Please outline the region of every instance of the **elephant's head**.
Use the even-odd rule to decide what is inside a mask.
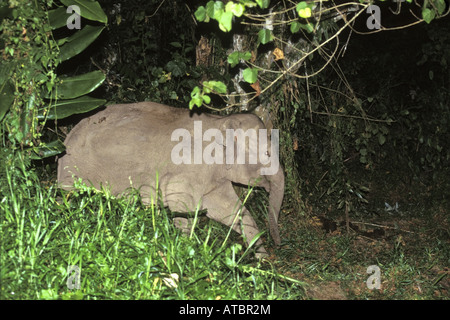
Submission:
[[[227,177],[234,182],[246,185],[255,185],[264,187],[269,194],[269,223],[270,233],[276,245],[280,245],[280,237],[278,227],[278,219],[284,194],[284,171],[279,160],[279,133],[277,129],[267,130],[261,120],[256,116],[252,114],[239,114],[230,116],[220,120],[222,121],[221,128],[222,133],[226,138],[224,141],[225,150],[224,159]]]

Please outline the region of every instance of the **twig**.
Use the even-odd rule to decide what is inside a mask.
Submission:
[[[372,238],[359,234],[356,236],[359,237],[369,241],[375,241],[377,240]]]
[[[345,212],[346,226],[347,234],[351,233],[350,232],[350,228],[349,213],[349,205],[348,196],[348,192],[346,192],[345,208]]]
[[[372,223],[360,222],[356,222],[352,221],[351,223],[356,224],[372,226],[387,229],[399,230],[399,231],[415,234],[417,233],[410,231],[398,228],[399,227],[393,227],[381,225]]]
[[[396,122],[395,120],[385,120],[358,116],[342,114],[338,114],[326,112],[323,112],[313,111],[314,114],[322,115],[331,116],[350,118],[360,119],[369,121],[378,122],[383,122],[387,123]]]
[[[145,18],[151,18],[156,15],[159,10],[163,4],[164,4],[165,0],[163,0],[152,14],[148,16],[145,16]]]

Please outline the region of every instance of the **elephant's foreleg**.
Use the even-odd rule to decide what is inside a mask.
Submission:
[[[203,205],[207,210],[207,216],[212,219],[232,228],[241,235],[243,233],[248,246],[259,232],[257,225],[250,213],[243,205],[233,188],[231,183],[227,183],[210,193],[204,196],[203,201]],[[263,256],[267,254],[265,249],[262,245],[261,238],[256,243],[258,257]]]

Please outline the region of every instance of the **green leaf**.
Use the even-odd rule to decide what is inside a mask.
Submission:
[[[42,144],[38,147],[33,148],[34,154],[33,153],[29,156],[33,159],[40,159],[52,156],[55,156],[59,154],[65,150],[65,146],[60,140],[56,140],[49,143],[43,144],[45,143]]]
[[[301,26],[301,24],[299,22],[295,21],[290,24],[290,29],[291,33],[295,34],[296,33],[300,30]]]
[[[2,4],[4,5],[0,6],[0,24],[3,19],[9,17],[7,18],[12,18],[12,13],[13,9],[8,6],[7,4]]]
[[[202,98],[205,103],[208,104],[211,102],[211,98],[207,95],[203,95]]]
[[[233,11],[234,15],[238,17],[242,16],[245,10],[245,6],[242,4],[237,4]]]
[[[272,33],[270,30],[266,29],[261,29],[258,33],[258,42],[263,44],[267,44],[268,42],[272,41],[273,38]]]
[[[10,108],[14,100],[14,93],[15,89],[14,84],[11,80],[7,80],[0,85],[0,121],[2,120],[4,116]]]
[[[437,0],[433,2],[436,8],[439,15],[443,14],[444,10],[445,10],[446,6],[445,0]]]
[[[195,104],[197,107],[201,107],[202,105],[202,101],[204,100],[200,97],[196,98],[192,98],[190,102],[189,103],[189,108],[192,109]]]
[[[208,92],[214,91],[215,92],[220,94],[224,94],[227,92],[227,88],[225,84],[223,82],[219,81],[207,81],[203,82],[204,90],[204,92],[207,92],[206,88],[210,89],[209,90]]]
[[[255,83],[257,81],[257,77],[258,71],[256,68],[248,68],[243,71],[243,77],[245,81],[251,84]]]
[[[426,8],[422,10],[422,16],[425,22],[429,24],[435,17],[435,11],[433,10],[428,9],[430,8]]]
[[[194,14],[197,20],[201,22],[202,22],[206,19],[207,15],[206,16],[206,11],[205,7],[201,6],[195,11],[195,13]]]
[[[191,98],[197,97],[200,93],[200,89],[197,85],[196,88],[195,86],[191,93]]]
[[[223,82],[219,81],[217,81],[214,87],[215,92],[219,93],[220,94],[225,94],[227,92],[227,88],[225,84]]]
[[[67,7],[71,5],[77,5],[80,9],[80,15],[85,18],[90,20],[97,21],[102,23],[107,24],[107,17],[100,5],[97,1],[85,0],[61,0],[62,3]]]
[[[385,126],[384,125],[380,127],[380,131],[385,135],[387,135],[389,133],[389,129]],[[408,112],[410,111],[406,110],[406,115],[410,113]]]
[[[182,48],[182,46],[180,42],[171,42],[170,45],[172,45],[174,47],[178,48]]]
[[[236,66],[239,62],[239,53],[240,52],[236,51],[228,55],[227,60],[227,61],[231,66],[232,68]]]
[[[386,136],[380,133],[378,135],[378,141],[380,145],[383,145],[384,144],[386,140]]]
[[[220,16],[223,14],[224,10],[224,5],[222,1],[209,1],[206,6],[206,11],[207,15],[213,19],[219,20]]]
[[[314,27],[312,23],[307,23],[309,24],[301,24],[301,28],[305,30],[309,33],[313,32],[314,31]]]
[[[192,90],[191,95],[191,99],[189,103],[189,107],[191,110],[194,106],[195,105],[199,107],[202,105],[202,100],[203,102],[201,91],[199,87],[197,86]]]
[[[291,23],[290,28],[291,33],[295,33],[299,31],[300,29],[304,29],[305,30],[309,33],[313,32],[314,28],[313,24],[312,23],[304,24],[295,21]]]
[[[0,84],[4,84],[3,83],[11,78],[11,74],[15,68],[17,63],[17,62],[13,60],[8,62],[6,60],[2,60],[2,63],[0,63]]]
[[[242,53],[241,52],[240,58],[246,61],[250,60],[252,56],[251,52],[247,51]]]
[[[25,144],[27,144],[31,141],[29,141],[31,131],[30,129],[31,123],[29,120],[29,115],[31,115],[35,105],[35,95],[36,94],[32,93],[29,98],[27,102],[27,103],[24,104],[22,112],[20,116],[20,129],[22,133],[23,141],[21,141]]]
[[[182,61],[170,60],[166,65],[166,70],[172,73],[173,76],[177,77],[181,76],[185,74],[186,66],[184,62]]]
[[[234,15],[238,17],[242,16],[243,13],[245,9],[244,5],[240,4],[237,4],[232,1],[230,1],[226,4],[225,9],[226,12],[230,12]]]
[[[206,94],[204,93],[208,94],[212,92],[213,91],[212,84],[211,86],[208,82],[204,82],[203,85],[203,93],[201,94]]]
[[[67,38],[64,45],[60,46],[60,55],[61,61],[67,60],[76,55],[80,53],[85,49],[97,38],[104,28],[104,26],[94,26],[87,25],[83,29],[78,31],[73,35]]]
[[[105,104],[107,100],[94,98],[87,96],[83,96],[75,99],[65,100],[59,100],[54,104],[50,106],[45,107],[41,109],[38,115],[38,119],[42,120],[46,118],[51,120],[56,119],[62,119],[70,116],[74,114],[80,114],[88,112],[93,110]],[[44,114],[43,110],[49,110],[47,115]]]
[[[307,18],[311,17],[312,13],[312,12],[310,8],[306,8],[304,9],[300,9],[298,13],[301,18]]]
[[[265,9],[269,7],[270,3],[270,0],[256,0],[256,3],[259,5],[261,9]]]
[[[299,3],[298,3],[296,7],[296,9],[298,13],[301,18],[307,18],[311,17],[312,14],[311,7],[310,5],[303,1]]]
[[[245,52],[243,52],[235,51],[228,55],[227,62],[232,66],[230,67],[234,67],[239,63],[241,59],[247,61],[251,58],[251,54],[249,51]]]
[[[226,32],[231,31],[232,25],[233,12],[223,12],[218,21],[219,21],[219,27],[222,31]]]
[[[297,12],[298,11],[302,9],[304,9],[308,7],[308,5],[305,1],[301,1],[303,2],[298,3],[296,7]]]
[[[63,7],[59,7],[59,8],[52,10],[48,11],[48,17],[50,25],[53,29],[57,29],[67,25],[67,18],[71,16],[66,12],[67,8]]]
[[[55,98],[55,93],[57,93],[58,99],[69,99],[76,98],[89,93],[96,89],[100,85],[102,84],[105,79],[105,75],[100,71],[95,71],[77,76],[63,78],[61,83],[56,86],[58,89],[52,92],[52,97]],[[49,98],[48,96],[45,98]]]
[[[247,7],[251,8],[256,6],[257,5],[256,2],[255,2],[251,0],[239,0],[239,2],[243,4],[246,8]]]

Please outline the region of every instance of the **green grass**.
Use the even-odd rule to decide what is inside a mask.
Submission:
[[[375,215],[354,212],[349,215],[352,222],[360,221],[359,230],[348,233],[338,212],[326,216],[338,223],[334,232],[326,232],[314,214],[302,214],[284,209],[279,222],[283,245],[277,249],[271,246],[270,237],[266,234],[261,235],[271,256],[268,261],[260,262],[254,259],[253,251],[243,246],[243,239],[220,224],[208,220],[195,211],[196,224],[189,234],[184,234],[173,226],[171,213],[164,208],[144,205],[137,193],[125,198],[116,198],[106,190],[97,191],[79,183],[76,191],[64,192],[56,188],[54,183],[45,183],[19,153],[15,154],[3,152],[0,175],[0,299],[231,299],[235,300],[252,299],[449,299],[450,281],[449,273],[450,257],[450,220],[447,204],[439,195],[433,205],[426,201],[395,214],[380,211]],[[263,231],[267,230],[264,203],[268,201],[264,192],[255,192],[248,200],[248,206]],[[380,269],[381,289],[367,288],[367,267],[377,265]],[[74,273],[68,273],[69,266],[76,266],[80,272],[80,289],[69,289]],[[324,202],[324,209],[316,204],[305,209],[327,212],[328,204]],[[383,229],[382,236],[373,238],[368,237],[374,229]]]
[[[252,250],[230,240],[226,231],[212,223],[207,223],[201,226],[197,224],[190,234],[186,235],[174,228],[170,212],[163,208],[144,205],[136,194],[126,198],[116,198],[105,190],[97,191],[80,184],[76,192],[63,192],[50,183],[46,185],[39,181],[35,172],[26,165],[20,155],[5,155],[1,176],[0,223],[1,242],[0,253],[0,280],[1,286],[0,299],[299,299],[305,294],[301,282],[278,274],[268,262],[261,263],[253,259]],[[79,270],[80,289],[73,288],[75,272],[68,273],[69,266],[76,266]]]

